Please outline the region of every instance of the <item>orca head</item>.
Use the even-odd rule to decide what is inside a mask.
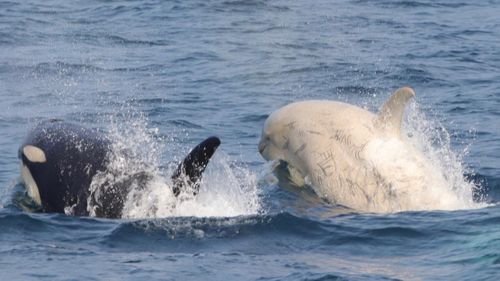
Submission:
[[[282,121],[289,116],[287,110],[284,114],[281,110],[273,113],[266,119],[261,135],[261,138],[258,145],[258,149],[263,158],[268,161],[277,159],[281,160],[285,160],[285,150],[287,150],[289,143],[288,136],[294,125],[293,122],[288,122]]]

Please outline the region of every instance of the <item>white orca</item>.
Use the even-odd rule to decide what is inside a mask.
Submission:
[[[34,127],[19,150],[19,157],[22,161],[21,176],[25,186],[27,195],[31,198],[40,211],[64,213],[66,208],[71,208],[71,214],[79,216],[89,216],[89,201],[94,206],[92,213],[99,217],[114,218],[121,218],[123,205],[132,183],[144,186],[152,176],[146,172],[142,172],[129,175],[125,179],[113,184],[112,188],[106,188],[106,194],[99,194],[99,200],[92,194],[90,186],[95,175],[107,171],[111,146],[111,140],[103,133],[76,125],[54,120],[39,123]],[[182,191],[197,193],[202,175],[210,159],[220,144],[220,140],[216,137],[210,137],[196,146],[179,165],[172,177],[173,185],[172,190],[174,195],[178,196]]]
[[[321,100],[303,101],[290,104],[272,113],[265,122],[259,146],[260,153],[267,160],[279,160],[284,161],[301,175],[317,194],[331,202],[363,212],[394,212],[411,210],[450,209],[458,208],[460,204],[458,198],[447,184],[443,175],[436,171],[431,162],[418,150],[406,141],[406,136],[401,136],[401,126],[405,105],[415,94],[411,88],[405,87],[397,90],[381,108],[377,115],[356,106],[340,102]]]

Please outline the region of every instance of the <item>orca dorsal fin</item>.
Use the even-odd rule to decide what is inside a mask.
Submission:
[[[395,91],[391,96],[384,104],[380,109],[377,117],[375,121],[376,126],[383,129],[387,132],[399,137],[400,133],[402,120],[405,107],[409,100],[415,96],[415,93],[413,89],[409,87],[402,87]]]
[[[173,192],[175,196],[178,196],[182,190],[187,190],[191,191],[196,195],[199,189],[200,181],[203,173],[209,161],[221,143],[219,138],[213,136],[206,139],[196,146],[190,152],[179,165],[171,177],[173,182]]]

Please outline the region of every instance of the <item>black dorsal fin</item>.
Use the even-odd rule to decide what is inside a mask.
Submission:
[[[179,165],[171,177],[173,182],[173,192],[175,196],[178,196],[182,190],[192,190],[195,195],[196,195],[199,189],[200,181],[203,173],[209,161],[221,143],[220,139],[214,136],[213,136],[206,139],[192,149],[191,151]]]

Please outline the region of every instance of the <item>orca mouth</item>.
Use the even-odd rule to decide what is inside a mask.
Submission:
[[[261,141],[258,146],[259,152],[262,156],[264,151],[266,147],[266,146],[264,141]]]

